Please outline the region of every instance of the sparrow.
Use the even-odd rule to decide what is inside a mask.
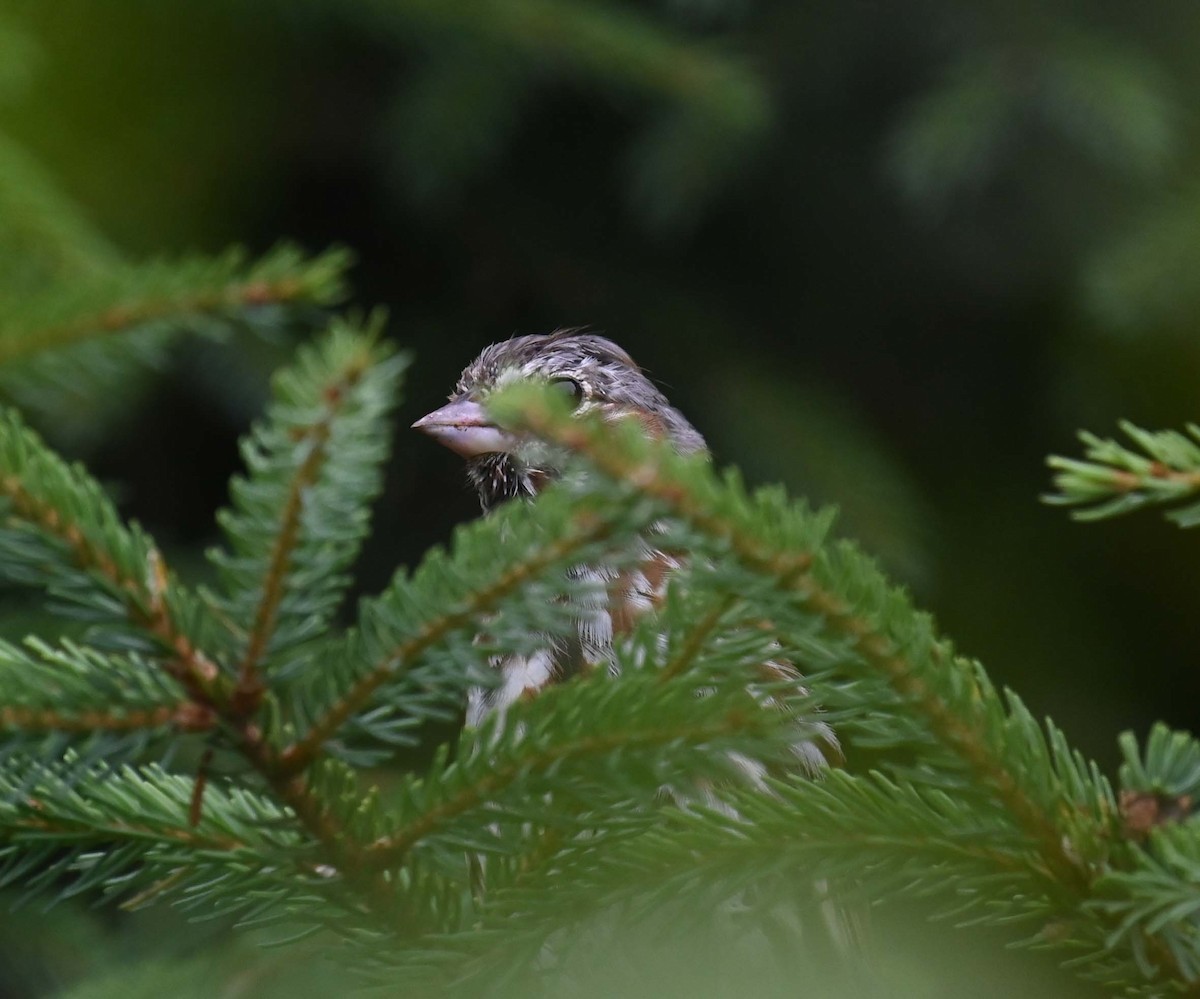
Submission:
[[[547,465],[548,454],[498,429],[489,419],[482,403],[491,392],[518,381],[542,380],[564,394],[578,414],[599,413],[608,421],[633,416],[649,434],[669,440],[679,454],[707,452],[704,438],[653,384],[623,349],[603,336],[571,330],[519,336],[489,346],[465,368],[447,404],[412,424],[466,459],[468,478],[477,491],[484,513],[513,498],[533,498],[562,471]]]
[[[531,500],[563,473],[563,457],[540,442],[506,432],[491,420],[484,405],[490,393],[518,381],[540,381],[563,393],[578,415],[597,414],[609,421],[633,419],[649,436],[667,441],[681,455],[708,454],[704,438],[621,347],[608,338],[588,331],[561,330],[548,334],[521,335],[487,346],[463,371],[447,404],[416,421],[413,426],[464,458],[468,480],[477,492],[484,515],[510,501]],[[604,663],[614,673],[613,642],[662,602],[670,577],[681,568],[684,556],[661,550],[650,530],[635,554],[636,569],[619,571],[601,564],[573,568],[573,578],[596,582],[594,599],[583,598],[576,610],[576,635],[548,640],[544,649],[528,656],[509,656],[492,664],[501,674],[495,687],[469,689],[466,720],[469,727],[478,727],[489,715],[587,669]],[[839,749],[835,734],[821,721],[808,718],[799,727],[793,750],[804,770],[816,774]],[[795,681],[797,693],[805,694],[798,672],[788,662],[774,661],[762,664],[764,679]],[[765,771],[748,759],[739,766],[753,782],[761,779]]]

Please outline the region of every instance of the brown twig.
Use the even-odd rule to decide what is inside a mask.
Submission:
[[[191,701],[178,704],[120,711],[89,710],[75,713],[66,713],[56,709],[13,705],[0,706],[0,729],[60,731],[77,733],[95,731],[132,731],[162,727],[186,721],[188,731],[195,731],[196,722],[192,718]],[[215,720],[210,719],[206,727],[211,727]]]

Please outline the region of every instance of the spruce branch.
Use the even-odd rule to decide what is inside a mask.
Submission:
[[[0,366],[50,351],[135,330],[164,332],[208,324],[252,308],[285,304],[326,306],[344,297],[342,277],[350,258],[344,250],[331,250],[310,259],[286,243],[251,262],[242,250],[232,250],[216,257],[197,257],[135,265],[123,264],[108,267],[94,277],[61,288],[56,284],[30,295],[0,300]]]
[[[1071,512],[1072,519],[1084,521],[1097,520],[1152,506],[1176,506],[1165,515],[1181,527],[1190,527],[1200,523],[1200,502],[1178,507],[1181,502],[1200,494],[1200,427],[1188,425],[1186,434],[1175,431],[1146,431],[1127,421],[1118,424],[1136,447],[1129,446],[1085,432],[1079,435],[1085,446],[1086,461],[1056,456],[1047,459],[1047,464],[1056,471],[1053,482],[1059,492],[1042,497],[1046,503],[1076,507]]]
[[[849,878],[867,885],[873,898],[907,896],[940,900],[943,915],[964,924],[1012,919],[1013,910],[1044,914],[1045,877],[1023,839],[950,794],[897,783],[880,774],[857,776],[834,770],[820,783],[800,779],[771,781],[772,795],[753,789],[729,789],[722,811],[697,807],[667,811],[635,835],[619,837],[599,851],[587,837],[561,839],[551,865],[533,869],[491,895],[479,932],[440,940],[443,953],[417,946],[399,959],[419,967],[430,964],[467,982],[488,980],[506,972],[574,920],[585,920],[604,909],[619,906],[624,921],[667,913],[672,922],[714,909],[752,886],[768,893],[757,902],[766,909],[773,895],[784,897],[815,870],[833,879]],[[1010,903],[1000,910],[992,905],[997,883],[1002,883]],[[947,899],[942,890],[951,878],[957,890]]]
[[[719,598],[713,602],[711,607],[687,630],[684,640],[674,654],[662,667],[659,674],[660,682],[668,682],[691,667],[702,654],[709,639],[714,636],[726,615],[740,602],[736,594],[731,593]]]
[[[94,734],[104,732],[199,731],[212,727],[216,716],[187,699],[181,699],[177,687],[138,654],[103,654],[67,640],[55,648],[31,637],[22,648],[0,640],[0,687],[5,701],[0,707],[0,731],[7,731],[10,746],[21,736],[47,733]]]
[[[544,394],[524,389],[494,401],[494,412],[506,423],[582,455],[599,472],[663,503],[672,513],[718,543],[751,571],[775,581],[795,599],[797,612],[820,620],[825,630],[851,650],[841,667],[881,679],[924,720],[928,731],[999,802],[1038,847],[1043,862],[1069,900],[1084,897],[1092,877],[1088,866],[1103,862],[1102,849],[1111,806],[1106,785],[1091,787],[1085,777],[1075,781],[1086,794],[1065,824],[1061,815],[1061,786],[1029,779],[1048,770],[1044,738],[1016,701],[1006,711],[982,670],[950,654],[946,644],[934,636],[930,623],[911,608],[903,594],[888,588],[872,563],[847,544],[819,550],[811,515],[768,503],[768,497],[749,497],[734,478],[719,482],[703,462],[674,455],[666,447],[646,441],[635,429],[573,419]],[[1073,761],[1059,756],[1053,763],[1071,773]]]
[[[199,703],[216,704],[222,699],[218,666],[197,642],[195,631],[215,631],[192,596],[170,575],[152,542],[136,525],[127,529],[100,486],[79,468],[66,465],[9,411],[0,416],[0,499],[7,500],[7,529],[0,534],[0,544],[5,556],[3,572],[16,581],[49,587],[92,615],[116,624],[131,623],[169,657],[163,665]]]
[[[1124,761],[1120,769],[1120,797],[1126,862],[1109,870],[1096,885],[1096,897],[1090,907],[1110,929],[1103,946],[1110,951],[1121,946],[1129,948],[1143,975],[1149,979],[1166,971],[1185,995],[1200,995],[1200,931],[1196,928],[1200,909],[1200,824],[1196,816],[1196,803],[1200,798],[1200,743],[1192,735],[1157,724],[1141,747],[1130,732],[1119,738]]]
[[[392,356],[378,342],[383,316],[371,319],[361,331],[339,321],[317,345],[302,350],[296,364],[275,378],[275,400],[266,419],[242,444],[250,478],[236,478],[230,488],[235,507],[218,515],[230,547],[209,553],[220,569],[224,593],[216,598],[226,619],[248,633],[239,667],[239,685],[248,696],[258,685],[257,673],[261,664],[323,631],[342,598],[348,580],[344,575],[368,529],[367,508],[381,486],[380,468],[389,450],[388,418],[395,401],[398,378],[408,359],[401,355]]]
[[[1152,832],[1144,850],[1138,850],[1134,867],[1111,871],[1097,886],[1097,897],[1093,907],[1114,927],[1107,941],[1108,947],[1128,947],[1142,971],[1152,973],[1161,968],[1169,968],[1175,981],[1191,983],[1185,994],[1200,995],[1200,932],[1196,924],[1200,912],[1200,841],[1193,821],[1189,826],[1165,825]]]
[[[264,778],[281,801],[293,810],[299,822],[335,856],[354,851],[354,844],[343,842],[341,825],[330,806],[306,779],[280,771],[268,734],[238,691],[228,631],[169,571],[151,540],[136,526],[126,528],[98,484],[77,467],[68,467],[10,412],[0,417],[0,497],[8,502],[7,529],[0,531],[3,571],[15,581],[46,587],[108,628],[110,637],[127,644],[150,639],[143,647],[181,687],[195,707],[193,716],[207,720],[207,712],[215,713],[230,736],[235,750]]]
[[[186,724],[191,728],[197,724],[191,720],[191,702],[184,701],[170,706],[109,712],[92,710],[74,711],[8,705],[0,708],[0,730],[4,729],[25,732],[45,732],[90,733],[98,731],[116,732],[164,728],[177,720],[187,718]]]
[[[1124,733],[1120,738],[1119,743],[1124,760],[1120,772],[1120,784],[1123,792],[1155,795],[1172,801],[1176,810],[1175,819],[1185,817],[1200,799],[1200,743],[1188,733],[1173,731],[1161,723],[1153,727],[1142,750],[1132,733]]]
[[[62,898],[95,889],[128,895],[141,886],[153,886],[150,894],[172,892],[194,904],[206,900],[241,911],[260,904],[265,891],[278,904],[290,899],[296,903],[330,880],[317,869],[309,845],[278,805],[264,797],[238,788],[210,788],[203,817],[193,826],[188,819],[192,781],[187,777],[169,774],[154,766],[112,767],[100,762],[80,773],[76,761],[68,756],[60,767],[37,768],[32,782],[27,775],[29,760],[14,756],[0,764],[0,885],[22,882],[28,885],[31,870],[38,872],[34,879]]]

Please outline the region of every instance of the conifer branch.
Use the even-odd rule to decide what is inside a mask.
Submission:
[[[161,667],[180,684],[197,708],[194,717],[208,723],[204,713],[213,711],[231,728],[238,751],[265,778],[284,803],[291,807],[302,825],[330,850],[352,850],[352,845],[340,846],[341,830],[328,807],[305,780],[279,771],[275,754],[261,726],[250,715],[233,681],[179,620],[180,609],[202,618],[198,605],[169,572],[157,550],[139,530],[125,528],[100,488],[80,471],[68,468],[9,412],[0,425],[0,495],[10,503],[10,517],[27,524],[62,546],[62,553],[74,567],[90,574],[117,603],[106,611],[117,612],[165,651]],[[46,577],[47,566],[38,558],[37,576]]]
[[[724,797],[729,812],[694,807],[667,811],[656,822],[597,851],[588,839],[561,838],[551,865],[529,869],[491,895],[483,915],[484,932],[462,941],[444,940],[437,963],[450,974],[473,981],[489,979],[570,923],[613,905],[629,906],[622,913],[634,916],[686,906],[689,910],[714,908],[754,884],[770,894],[774,886],[795,886],[795,876],[865,877],[874,899],[890,895],[935,896],[950,877],[958,889],[948,907],[958,915],[986,907],[989,894],[982,887],[1002,879],[1014,908],[1038,911],[1038,899],[1052,888],[1022,839],[981,819],[977,809],[948,795],[899,785],[878,774],[859,777],[835,770],[823,781],[772,781],[773,795],[742,788]],[[427,959],[419,941],[411,959]]]
[[[66,291],[56,287],[34,296],[4,302],[0,312],[0,366],[99,337],[123,333],[152,324],[182,326],[207,317],[218,317],[254,307],[279,304],[329,305],[343,297],[342,275],[350,259],[345,251],[333,250],[307,260],[295,249],[285,245],[248,264],[242,251],[232,251],[215,258],[194,257],[172,262],[114,266]]]
[[[222,907],[248,909],[267,891],[280,900],[305,894],[305,883],[320,879],[306,839],[274,800],[236,788],[210,788],[206,809],[196,826],[187,822],[192,780],[185,776],[167,774],[155,765],[113,767],[98,763],[79,773],[76,760],[68,756],[59,767],[34,768],[31,780],[27,760],[8,758],[0,768],[0,886],[35,873],[34,881],[51,882],[52,890],[61,897],[99,888],[125,892],[152,879],[151,896],[170,890],[184,893],[192,903],[228,890]]]
[[[236,477],[231,485],[232,506],[217,515],[228,541],[225,548],[208,553],[220,571],[223,593],[213,598],[227,621],[247,636],[240,656],[239,685],[253,701],[261,670],[295,660],[300,646],[323,633],[342,599],[348,580],[343,573],[355,556],[369,524],[367,504],[378,494],[390,433],[389,416],[396,399],[398,378],[408,358],[391,352],[381,340],[382,313],[362,327],[339,319],[325,338],[301,350],[295,364],[277,375],[267,420],[255,426],[241,444],[248,475]]]
[[[232,851],[248,849],[247,843],[231,838],[200,834],[190,828],[109,821],[83,821],[60,815],[43,815],[44,806],[37,801],[28,803],[33,815],[5,819],[6,832],[10,838],[19,839],[23,835],[52,837],[76,846],[89,843],[104,845],[125,840],[141,841],[160,840],[202,851]]]
[[[661,445],[649,445],[633,433],[615,435],[611,424],[573,419],[543,394],[517,391],[493,402],[495,412],[508,423],[583,456],[596,470],[663,503],[672,514],[695,526],[701,533],[719,539],[737,559],[754,571],[780,581],[781,588],[794,592],[808,611],[822,619],[829,631],[849,642],[871,672],[886,679],[893,689],[924,716],[931,730],[998,799],[1039,848],[1043,861],[1063,890],[1076,901],[1086,894],[1091,877],[1060,824],[1051,809],[1013,773],[993,739],[995,731],[988,718],[990,704],[978,676],[961,660],[950,658],[931,634],[920,632],[899,642],[819,579],[815,552],[761,537],[747,500],[738,495],[718,504],[711,474],[694,459],[680,459]],[[955,672],[956,682],[930,683],[931,672]],[[953,689],[953,704],[945,697]]]
[[[212,705],[220,701],[218,667],[178,626],[162,596],[163,589],[170,585],[165,567],[155,548],[146,549],[145,572],[139,576],[130,572],[99,538],[89,535],[81,525],[47,499],[30,491],[15,474],[5,474],[0,468],[0,495],[9,499],[14,514],[63,544],[77,568],[97,574],[120,599],[130,620],[158,640],[172,655],[163,667],[200,703]]]
[[[179,688],[142,656],[106,654],[66,641],[54,646],[29,638],[21,648],[0,640],[0,689],[4,702],[0,707],[0,730],[6,730],[12,743],[42,733],[67,733],[78,736],[174,729],[177,733],[207,731],[216,724],[216,714],[192,700],[180,700]],[[108,740],[95,748],[111,751],[115,746]]]
[[[256,850],[301,846],[301,833],[278,822],[285,813],[271,800],[240,788],[213,789],[209,807],[199,827],[188,827],[186,820],[192,782],[189,777],[169,774],[154,765],[114,767],[99,762],[88,769],[87,794],[79,792],[80,780],[70,768],[72,760],[67,758],[57,770],[49,767],[39,772],[32,784],[22,781],[24,761],[8,759],[0,769],[0,810],[8,828],[46,829],[55,826],[72,830],[84,837],[119,834],[135,839],[175,842],[203,839],[228,846],[239,843]]]
[[[1111,517],[1155,505],[1174,505],[1200,494],[1200,427],[1188,425],[1186,434],[1174,431],[1147,432],[1126,420],[1119,425],[1137,449],[1084,432],[1079,435],[1086,448],[1086,462],[1052,455],[1046,462],[1056,472],[1053,481],[1059,492],[1042,497],[1046,503],[1076,507],[1070,512],[1073,519],[1087,521]],[[1167,517],[1183,528],[1200,524],[1200,502],[1169,511]]]
[[[713,635],[725,614],[735,606],[738,601],[737,594],[729,594],[718,599],[708,611],[688,632],[679,650],[660,670],[660,682],[668,682],[688,669],[702,652],[707,640]]]
[[[313,789],[311,782],[303,777],[280,774],[274,756],[260,751],[261,743],[249,743],[246,747],[250,758],[267,777],[272,788],[282,802],[290,808],[301,824],[322,846],[326,855],[337,860],[346,859],[351,867],[359,866],[358,857],[360,845],[346,834],[345,826],[337,819],[328,803]]]
[[[286,487],[286,497],[279,518],[279,527],[270,551],[261,589],[261,593],[239,673],[239,685],[248,689],[256,684],[255,671],[265,653],[277,620],[286,580],[302,530],[301,517],[306,492],[316,484],[326,463],[333,424],[350,400],[349,395],[374,360],[371,341],[364,341],[360,352],[348,357],[320,389],[323,408],[315,420],[291,429],[290,436],[296,449],[305,455],[295,468]]]
[[[275,625],[280,603],[283,598],[283,587],[299,532],[301,507],[304,491],[313,485],[325,460],[331,414],[301,432],[301,441],[308,445],[308,454],[296,471],[288,488],[288,494],[280,519],[280,526],[263,581],[262,594],[247,644],[247,649],[239,670],[239,684],[247,690],[256,683],[255,672],[264,653]]]
[[[813,877],[853,879],[874,891],[927,895],[942,914],[1039,923],[1038,941],[1084,948],[1081,966],[1109,984],[1200,989],[1194,884],[1200,865],[1192,803],[1200,798],[1200,742],[1156,729],[1142,754],[1126,739],[1120,805],[1100,772],[954,650],[856,548],[827,538],[831,520],[770,491],[749,495],[738,480],[644,438],[644,427],[589,421],[528,386],[494,400],[499,419],[577,456],[577,464],[532,504],[512,504],[458,532],[449,554],[438,550],[361,607],[357,627],[343,635],[330,625],[377,486],[401,359],[364,332],[341,323],[276,380],[272,410],[242,445],[248,473],[236,481],[218,564],[222,588],[203,603],[173,577],[147,535],[123,523],[95,481],[51,454],[11,413],[0,418],[0,577],[52,591],[62,608],[89,618],[110,648],[0,642],[0,882],[44,888],[65,873],[74,890],[141,891],[138,902],[176,891],[215,910],[311,921],[361,943],[386,941],[398,965],[458,977],[511,966],[583,915],[619,902],[635,915],[674,904],[713,909],[753,884],[756,899]],[[688,554],[656,612],[613,643],[611,664],[514,703],[381,793],[360,783],[356,768],[385,759],[417,723],[455,716],[467,685],[485,684],[497,659],[539,651],[570,627],[599,584],[572,569],[601,563],[618,577],[641,560],[647,531],[664,550]],[[810,705],[794,683],[759,682],[763,662],[794,660],[841,738],[900,753],[879,763],[889,773],[745,784],[728,782],[737,760],[791,774]],[[150,765],[116,768],[167,729],[211,732],[209,750],[231,749],[248,766],[208,786]],[[466,852],[489,856],[488,894],[473,894]],[[683,808],[654,807],[663,790],[705,789]]]
[[[577,740],[554,746],[545,751],[526,754],[504,765],[493,766],[486,775],[399,829],[368,846],[367,857],[374,866],[391,867],[401,863],[412,848],[449,821],[493,801],[517,780],[525,777],[528,772],[545,772],[561,764],[606,755],[617,750],[636,753],[677,742],[706,743],[714,739],[745,731],[747,718],[739,712],[715,724],[699,725],[693,724],[665,725],[655,730],[631,734],[627,730],[606,735],[585,735]]]

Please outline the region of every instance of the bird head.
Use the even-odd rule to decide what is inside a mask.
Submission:
[[[519,381],[543,382],[564,395],[577,414],[599,413],[606,420],[635,419],[648,435],[669,440],[681,454],[704,451],[704,439],[648,378],[624,350],[606,337],[568,329],[546,335],[522,335],[488,346],[464,370],[447,404],[423,417],[412,425],[467,459],[468,474],[479,493],[485,511],[513,496],[532,496],[562,472],[563,457],[535,439],[511,433],[496,425],[487,413],[486,402],[491,393]]]

